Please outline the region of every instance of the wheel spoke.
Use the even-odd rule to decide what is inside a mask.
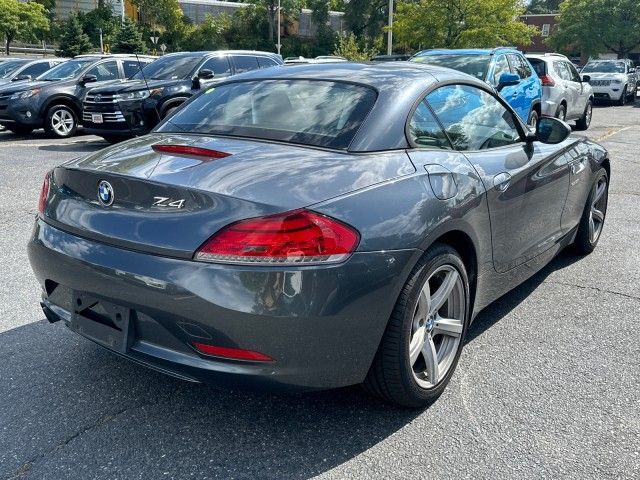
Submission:
[[[439,377],[439,369],[438,358],[436,348],[431,335],[428,335],[422,349],[422,353],[425,360],[426,368],[425,374],[426,373],[429,381],[434,385],[438,383]]]
[[[590,216],[589,221],[589,237],[592,242],[593,242],[595,235],[595,230],[596,230],[594,221],[593,216]]]
[[[461,321],[456,319],[440,318],[436,318],[434,326],[433,335],[441,334],[453,337],[458,337],[462,334],[463,326]]]
[[[426,333],[426,329],[424,326],[420,326],[412,336],[409,348],[410,364],[412,366],[414,365],[421,352],[424,347],[425,337]]]
[[[597,186],[596,191],[593,202],[594,205],[598,203],[602,197],[606,189],[606,182],[603,182]]]
[[[459,275],[457,270],[451,270],[447,272],[442,283],[437,290],[431,297],[429,311],[432,316],[436,314],[442,307],[449,297],[458,280]]]
[[[592,209],[592,215],[594,220],[600,223],[602,223],[604,220],[604,213],[596,208],[594,206]]]
[[[420,294],[414,316],[414,323],[420,320],[426,320],[429,312],[429,292],[428,281]]]

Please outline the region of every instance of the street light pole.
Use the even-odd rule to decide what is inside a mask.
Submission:
[[[392,47],[393,37],[392,29],[393,25],[393,0],[389,0],[389,6],[388,4],[389,10],[388,21],[387,44],[387,54],[392,56],[393,50],[393,45]]]
[[[277,16],[278,14],[277,28],[278,32],[277,33],[277,52],[279,56],[281,53],[281,0],[278,0],[278,5]]]

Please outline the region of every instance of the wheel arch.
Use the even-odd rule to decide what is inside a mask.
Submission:
[[[72,109],[73,113],[76,115],[78,123],[81,123],[82,117],[82,111],[81,106],[78,105],[76,100],[72,97],[59,95],[61,96],[55,96],[51,98],[45,103],[41,109],[41,114],[44,122],[45,116],[50,108],[55,105],[64,105]]]
[[[164,101],[160,109],[160,116],[162,119],[170,108],[176,107],[188,101],[190,97],[179,96],[181,97],[173,97]]]

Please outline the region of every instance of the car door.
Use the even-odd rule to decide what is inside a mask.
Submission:
[[[519,85],[510,85],[502,88],[499,92],[502,97],[506,100],[521,118],[526,122],[528,113],[524,111],[518,97]],[[505,73],[518,73],[513,71],[507,59],[507,55],[500,54],[495,57],[494,64],[490,80],[490,82],[494,87],[498,87],[501,75]]]
[[[464,154],[481,178],[486,190],[491,224],[494,266],[498,272],[505,272],[533,258],[553,246],[563,235],[561,217],[569,186],[569,168],[565,157],[557,153],[560,149],[556,146],[524,141],[524,131],[511,111],[495,95],[476,86],[460,84],[440,87],[427,96],[427,100],[446,131],[455,149]]]
[[[200,82],[201,87],[209,85],[227,77],[232,74],[231,64],[227,55],[222,55],[209,58],[204,62],[199,70],[210,70],[215,75],[210,79],[201,79]]]
[[[521,81],[515,86],[513,102],[510,102],[511,106],[516,105],[516,111],[523,120],[527,122],[534,103],[541,96],[541,89],[539,81],[528,61],[520,53],[508,53],[507,58],[511,67],[512,73],[519,74]]]
[[[568,109],[568,112],[572,118],[577,118],[583,116],[590,92],[590,88],[588,88],[588,84],[583,83],[581,78],[575,66],[569,61],[564,62],[569,78],[569,84],[574,93],[574,97],[573,106]]]

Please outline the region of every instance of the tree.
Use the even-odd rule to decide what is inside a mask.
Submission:
[[[526,13],[531,14],[536,14],[555,13],[559,11],[560,5],[563,0],[532,0],[529,4],[527,8]]]
[[[396,40],[412,49],[445,48],[492,47],[517,44],[526,45],[531,44],[531,38],[537,31],[536,27],[527,25],[517,19],[524,11],[519,0],[421,0],[411,3],[399,3],[394,18],[393,32]]]
[[[56,53],[59,55],[67,57],[72,57],[89,52],[93,48],[89,38],[84,32],[76,14],[71,14],[63,26],[63,30],[59,45],[59,49]]]
[[[15,0],[0,0],[0,34],[3,34],[6,40],[6,54],[10,55],[10,45],[15,39],[19,38],[25,40],[37,40],[39,36],[49,29],[49,21],[44,8],[41,4],[33,2],[22,3]]]
[[[248,3],[252,3],[258,7],[261,7],[265,9],[267,13],[268,29],[268,39],[272,46],[275,42],[274,33],[276,28],[278,0],[249,0]],[[281,0],[280,4],[283,15],[298,15],[304,3],[304,0]]]
[[[83,30],[89,37],[94,46],[100,47],[100,32],[102,29],[103,43],[108,44],[113,44],[116,36],[120,29],[121,19],[113,15],[113,10],[107,6],[101,6],[86,13],[78,13],[78,19],[81,24]]]
[[[640,45],[640,3],[636,0],[565,0],[560,7],[560,21],[548,41],[551,46],[560,51],[580,51],[584,57],[610,51],[616,53],[619,58],[624,58],[635,48]]]
[[[232,25],[232,17],[226,14],[223,14],[215,17],[207,13],[203,22],[191,29],[185,42],[185,47],[189,50],[195,51],[200,50],[205,50],[228,49],[227,38]]]
[[[312,11],[311,18],[316,29],[315,33],[316,49],[322,51],[325,53],[331,50],[336,42],[336,34],[331,28],[329,24],[330,19],[329,10],[330,4],[325,0],[308,0],[307,5]]]
[[[335,48],[334,55],[341,56],[353,61],[368,61],[372,57],[378,54],[382,43],[378,41],[378,45],[370,46],[367,40],[358,40],[358,39],[353,32],[352,32],[345,36],[340,36]]]
[[[358,37],[363,37],[374,38],[380,36],[387,21],[388,17],[388,0],[351,0],[344,4],[345,19],[348,29]]]
[[[137,24],[126,16],[121,25],[120,29],[116,35],[114,44],[112,48],[113,53],[143,53],[146,49],[145,44],[142,37],[142,33],[138,29]]]

